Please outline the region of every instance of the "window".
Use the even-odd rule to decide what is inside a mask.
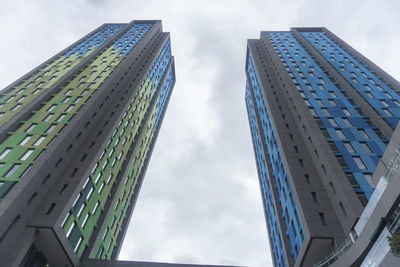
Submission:
[[[366,166],[360,157],[353,157],[353,159],[359,168],[359,169],[364,170],[368,169],[367,168]]]
[[[317,200],[316,192],[311,192],[311,193],[314,203],[318,203],[318,198]]]
[[[57,120],[56,122],[60,122],[67,116],[64,114],[62,114]]]
[[[68,239],[71,234],[75,225],[74,221],[70,226],[67,232],[66,236]]]
[[[94,215],[97,210],[99,203],[100,202],[96,202],[96,203],[92,211],[92,215],[93,213]]]
[[[358,130],[361,136],[366,139],[369,139],[369,135],[367,134],[365,130],[361,129]]]
[[[66,109],[66,113],[67,112],[73,111],[71,110],[75,107],[72,105],[70,106]]]
[[[42,136],[40,137],[39,137],[35,143],[32,145],[36,146],[38,146],[46,139],[44,138],[46,137]]]
[[[7,178],[12,176],[17,170],[20,166],[20,164],[14,164],[8,172],[6,173],[5,177]]]
[[[16,104],[18,105],[14,106],[13,110],[12,108],[11,111],[13,111],[17,110],[20,106],[21,108],[21,104]]]
[[[104,182],[103,182],[100,187],[98,191],[99,194],[101,194],[104,187]]]
[[[7,149],[3,151],[0,155],[0,159],[3,159],[11,150],[12,149],[8,148]]]
[[[352,125],[349,119],[345,118],[342,118],[342,120],[346,126],[351,127]]]
[[[353,147],[350,142],[344,142],[344,145],[347,150],[351,153],[355,153],[355,151]]]
[[[362,147],[365,151],[367,153],[372,153],[372,152],[368,145],[367,144],[367,143],[362,142],[360,143]]]
[[[347,217],[347,213],[345,209],[344,208],[343,204],[340,202],[339,205],[345,217],[346,215]]]
[[[338,129],[335,130],[335,131],[337,135],[340,139],[345,139],[346,138],[342,130]]]
[[[101,176],[101,173],[99,172],[95,180],[95,184],[97,184]]]
[[[113,176],[114,175],[110,174],[106,182],[108,185],[110,181]]]
[[[21,160],[26,160],[34,151],[34,149],[28,149],[25,153],[20,159]]]
[[[319,212],[319,217],[320,215],[321,222],[323,225],[327,225],[327,223],[323,212]]]
[[[56,126],[57,125],[52,124],[47,130],[46,133],[48,134],[52,132]]]
[[[92,186],[89,191],[86,197],[87,200],[90,198],[92,193],[94,189],[93,190],[93,186]]]
[[[63,103],[69,102],[68,101],[72,98],[68,96],[69,97],[66,97],[63,101]]]
[[[328,116],[332,116],[331,115],[328,110],[327,108],[323,108],[321,109],[324,114],[324,115]]]
[[[330,185],[332,190],[336,195],[336,190],[332,182],[330,182]]]
[[[346,176],[349,182],[353,188],[359,188],[359,184],[358,183],[354,177],[353,174],[349,173],[347,173]]]
[[[85,216],[85,217],[82,223],[82,228],[84,228],[89,217],[89,213],[88,212]]]
[[[337,156],[338,161],[343,169],[347,169],[349,168],[347,164],[342,156]]]
[[[52,105],[48,110],[48,112],[50,112],[54,110],[57,106],[58,105]]]
[[[27,136],[18,144],[20,145],[24,145],[30,140],[32,136]]]
[[[82,204],[77,214],[78,219],[79,218],[83,211],[86,206],[85,203],[82,203]]]
[[[350,111],[346,108],[343,108],[342,110],[345,115],[347,116],[351,116],[351,115]]]
[[[26,131],[26,132],[30,132],[35,128],[37,124],[32,124]]]
[[[334,127],[337,127],[337,125],[336,121],[332,118],[328,119],[329,123]]]
[[[50,120],[53,116],[53,114],[49,114],[49,115],[45,117],[44,121],[46,122]]]
[[[367,206],[368,200],[365,195],[364,192],[356,192],[357,195],[361,203],[365,208],[366,204]]]
[[[392,116],[392,114],[389,110],[385,109],[382,109],[383,113],[387,116]]]

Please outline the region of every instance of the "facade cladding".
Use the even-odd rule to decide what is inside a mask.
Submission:
[[[0,97],[0,261],[9,266],[41,266],[46,263],[56,266],[77,266],[89,259],[115,259],[118,254],[149,160],[175,81],[174,60],[172,56],[169,34],[162,32],[161,21],[133,21],[127,24],[104,24],[3,90]]]
[[[247,82],[246,87],[246,102],[263,200],[271,249],[275,266],[310,266],[319,261],[343,242],[354,226],[374,192],[375,186],[373,174],[384,153],[400,117],[400,84],[325,28],[293,28],[288,32],[262,32],[260,40],[249,40],[246,63]]]

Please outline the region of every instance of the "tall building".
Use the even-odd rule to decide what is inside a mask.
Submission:
[[[371,249],[376,243],[376,239],[383,231],[382,225],[388,228],[398,213],[400,184],[393,185],[396,189],[383,198],[374,190],[389,171],[398,141],[390,141],[394,144],[387,150],[388,143],[393,134],[400,117],[400,84],[374,64],[325,28],[293,28],[289,31],[277,32],[261,32],[260,39],[248,40],[246,64],[247,83],[245,96],[260,184],[272,256],[275,266],[326,266],[330,264],[341,266],[360,265],[367,259]],[[399,263],[388,253],[386,260]],[[368,221],[369,228],[359,225]],[[380,223],[382,217],[390,219]],[[378,203],[383,203],[381,208],[376,208]]]
[[[0,266],[78,266],[92,259],[115,259],[119,252],[143,179],[175,82],[174,60],[172,56],[169,34],[162,31],[161,21],[133,21],[126,24],[104,24],[5,88],[0,96]]]

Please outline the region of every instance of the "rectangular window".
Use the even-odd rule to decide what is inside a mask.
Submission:
[[[318,198],[317,200],[316,192],[311,192],[312,197],[314,202],[317,203],[318,203]]]
[[[4,158],[11,150],[12,149],[7,148],[7,149],[3,151],[0,155],[0,160]]]
[[[88,212],[85,216],[85,217],[82,223],[82,228],[84,228],[89,217],[89,213]]]
[[[53,124],[47,129],[46,133],[48,134],[52,132],[56,126],[57,125],[53,125]]]
[[[353,147],[350,142],[344,142],[344,145],[347,150],[351,153],[355,153],[355,151]]]
[[[387,116],[392,116],[392,114],[389,110],[385,109],[382,109],[382,110],[385,114]]]
[[[34,151],[34,149],[28,149],[25,153],[20,159],[21,160],[26,160]]]
[[[31,136],[27,136],[18,144],[20,145],[24,145],[33,137]]]
[[[347,217],[347,212],[346,212],[342,203],[340,201],[339,205],[345,217],[346,215]]]
[[[83,211],[86,206],[83,202],[77,214],[78,219],[79,218]]]
[[[345,118],[342,118],[342,120],[346,126],[351,127],[352,125],[349,119]]]
[[[52,105],[48,110],[48,112],[50,112],[54,110],[57,106],[58,105]]]
[[[5,177],[7,178],[12,176],[17,170],[20,166],[20,164],[14,164],[8,172],[6,173]]]
[[[337,156],[337,158],[340,164],[343,169],[347,169],[349,168],[347,164],[342,156]]]
[[[108,184],[109,184],[111,179],[113,176],[114,175],[110,174],[106,182]]]
[[[46,122],[50,120],[53,116],[53,114],[49,114],[49,115],[45,117],[44,121]]]
[[[332,116],[331,115],[328,110],[327,108],[323,108],[321,109],[324,114],[324,115],[328,116]]]
[[[101,194],[104,187],[104,182],[103,182],[100,187],[98,191],[99,194]]]
[[[94,189],[93,186],[92,186],[89,191],[86,197],[87,200],[90,198],[92,193]]]
[[[97,210],[99,203],[100,202],[96,202],[96,203],[92,211],[92,215],[93,213],[94,215]]]
[[[319,212],[319,217],[320,215],[321,222],[323,225],[327,225],[327,223],[323,212]]]
[[[337,135],[340,139],[345,139],[346,138],[343,132],[341,131],[343,130],[337,129],[335,131]]]
[[[69,97],[66,97],[63,101],[63,103],[69,102],[68,101],[72,98],[68,96]]]
[[[40,136],[38,140],[37,138],[37,141],[32,145],[36,146],[39,146],[45,139],[45,137],[41,136],[41,138]]]
[[[334,127],[338,126],[337,125],[336,121],[332,118],[328,119],[329,123]]]
[[[101,176],[101,173],[99,172],[95,180],[95,184],[97,184]]]
[[[64,114],[62,114],[57,120],[56,122],[60,122],[67,116]]]
[[[367,144],[367,143],[362,142],[360,143],[362,147],[366,153],[372,153],[372,152],[368,145]]]
[[[343,108],[342,110],[345,115],[347,116],[351,116],[351,115],[350,111],[346,108]]]
[[[353,159],[361,171],[362,170],[366,170],[367,168],[366,166],[360,157],[353,157]]]
[[[361,136],[366,139],[369,139],[369,135],[367,134],[365,130],[361,129],[358,130]]]
[[[21,108],[21,104],[16,104],[18,105],[14,106],[13,110],[12,108],[11,111],[13,111],[17,110],[20,106]]]
[[[74,107],[74,105],[70,105],[66,110],[66,112],[68,112],[72,111],[72,110]]]
[[[30,132],[35,128],[37,124],[32,124],[26,131],[26,132]]]
[[[69,238],[69,237],[72,232],[75,225],[74,221],[70,226],[67,232],[66,237]]]

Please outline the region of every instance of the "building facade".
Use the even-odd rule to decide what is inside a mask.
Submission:
[[[275,266],[312,266],[318,263],[349,240],[349,233],[353,244],[358,236],[355,232],[359,220],[372,197],[383,172],[378,167],[400,118],[400,84],[389,75],[325,28],[293,28],[289,31],[275,32],[262,32],[259,40],[248,40],[246,63],[246,102],[264,207],[269,239]],[[361,263],[368,251],[359,249],[343,267]],[[387,215],[398,205],[398,193],[392,193],[393,202],[388,206]],[[374,241],[365,246],[371,248]]]
[[[79,266],[93,259],[116,259],[120,249],[143,179],[175,82],[174,59],[171,54],[170,34],[162,31],[161,21],[133,21],[126,24],[104,24],[36,68],[3,90],[0,97],[0,261],[2,266]]]

